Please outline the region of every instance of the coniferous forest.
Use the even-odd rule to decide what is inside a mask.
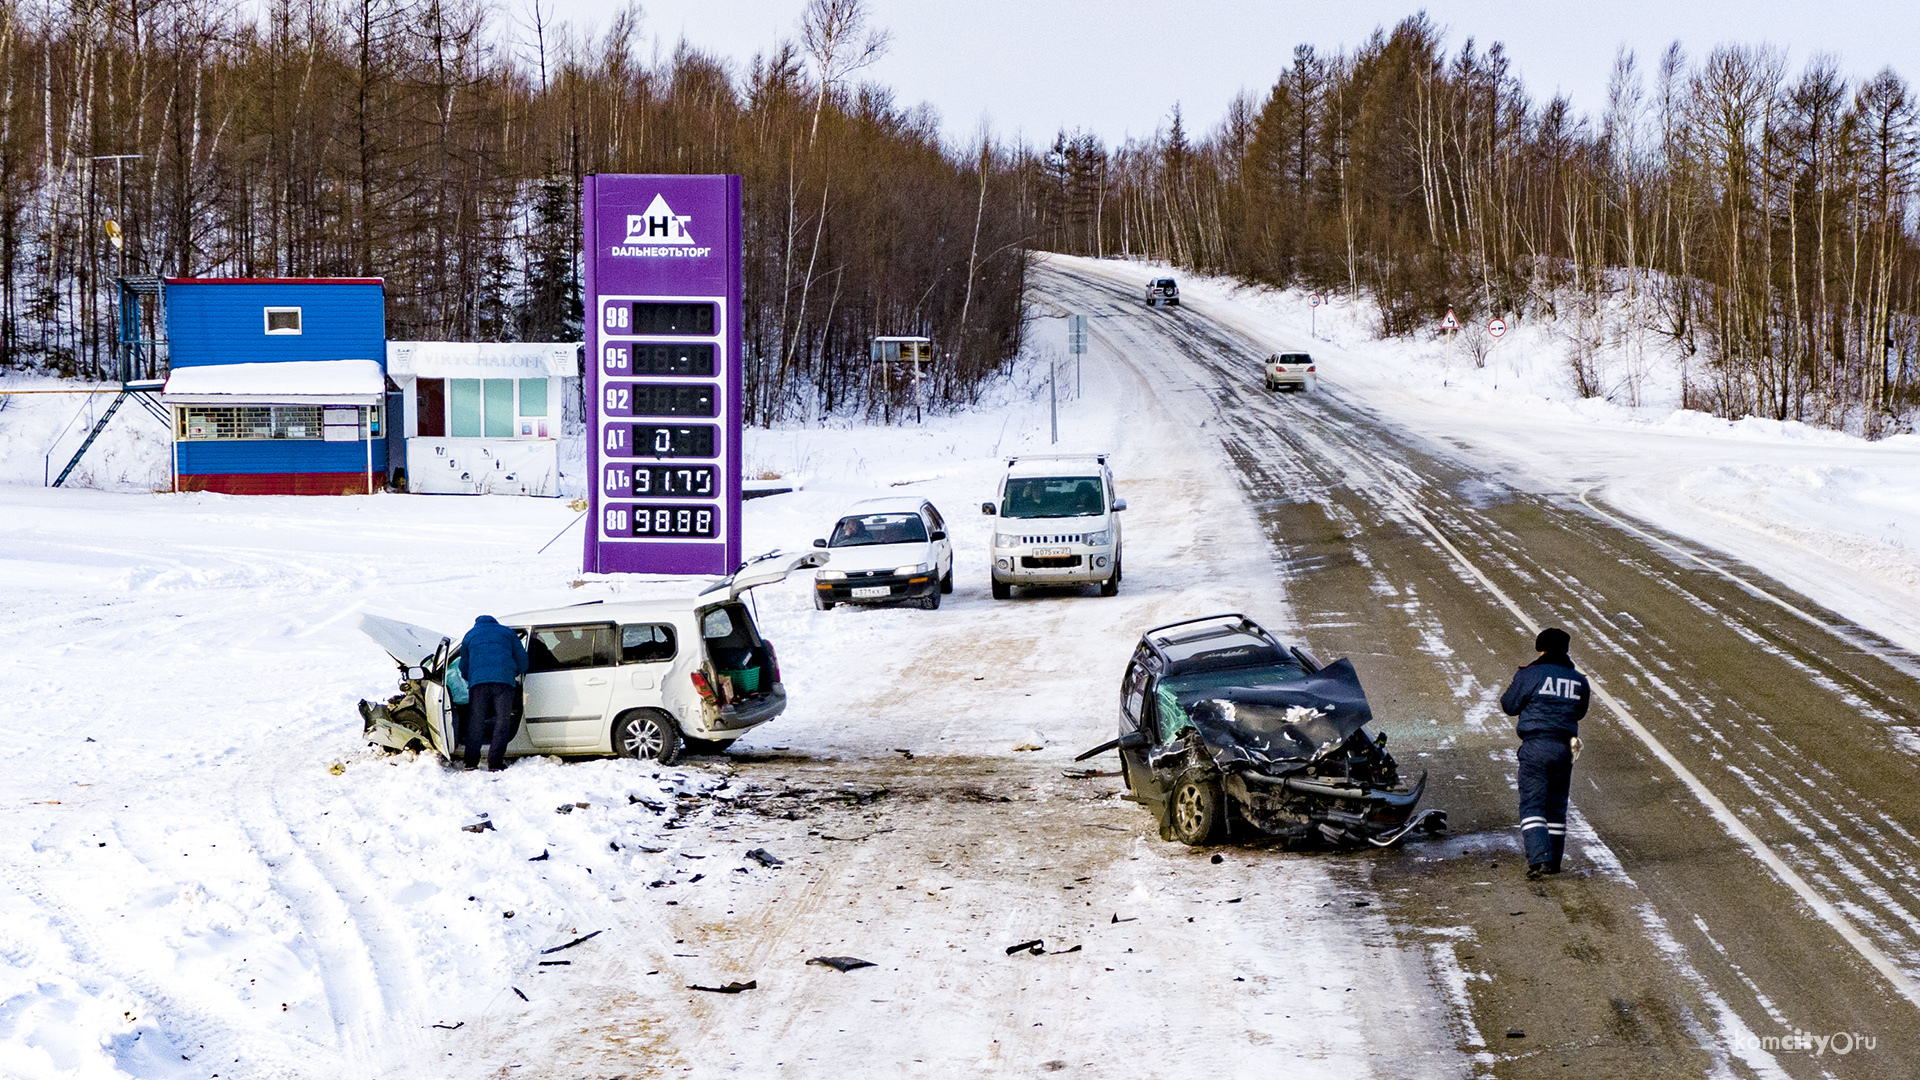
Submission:
[[[745,182],[748,419],[879,409],[867,342],[875,334],[927,334],[940,352],[928,393],[935,402],[960,400],[1018,349],[1028,232],[1008,156],[989,142],[956,151],[940,142],[935,117],[852,77],[886,45],[856,0],[797,2],[793,42],[741,63],[647,37],[640,8],[628,8],[590,39],[555,24],[537,3],[511,18],[479,0],[271,0],[263,7],[222,6],[202,0],[68,0],[39,6],[0,0],[0,368],[36,367],[81,377],[110,378],[115,276],[380,276],[387,282],[389,336],[396,339],[573,340],[580,338],[579,199],[582,176],[597,172],[741,173]],[[125,251],[110,244],[106,221],[120,227]]]
[[[1818,55],[1795,70],[1768,46],[1723,46],[1696,57],[1675,46],[1659,57],[1617,56],[1603,109],[1578,115],[1566,99],[1532,100],[1501,45],[1448,47],[1431,19],[1415,14],[1349,52],[1328,56],[1305,44],[1275,59],[1280,75],[1266,94],[1241,96],[1208,134],[1195,136],[1175,108],[1157,137],[1112,148],[1085,134],[1064,131],[1038,159],[1044,175],[1037,246],[1076,253],[1145,255],[1196,269],[1371,298],[1384,336],[1431,331],[1450,307],[1470,324],[1494,316],[1553,320],[1567,340],[1568,377],[1583,395],[1632,396],[1600,371],[1601,354],[1650,337],[1682,365],[1685,404],[1722,415],[1795,419],[1875,434],[1910,428],[1920,397],[1920,258],[1913,204],[1920,187],[1920,100],[1894,71],[1850,78],[1836,58]]]
[[[961,402],[1018,350],[1029,250],[1155,258],[1197,270],[1338,292],[1374,305],[1382,336],[1427,332],[1449,307],[1470,323],[1494,315],[1553,321],[1567,343],[1568,376],[1581,393],[1630,398],[1598,358],[1650,336],[1682,365],[1685,404],[1724,415],[1796,419],[1877,434],[1909,428],[1920,399],[1920,244],[1913,213],[1920,182],[1920,100],[1895,72],[1854,77],[1829,56],[1790,69],[1782,53],[1759,45],[1616,59],[1609,96],[1593,114],[1529,96],[1501,45],[1449,44],[1429,18],[1415,14],[1346,53],[1276,49],[1272,88],[1238,98],[1211,129],[1196,135],[1175,105],[1157,136],[1116,146],[1066,130],[1047,147],[943,141],[936,114],[860,77],[888,43],[858,0],[797,0],[793,40],[755,58],[726,59],[649,36],[637,7],[590,36],[553,23],[538,3],[511,15],[477,0],[274,0],[245,8],[192,0],[0,0],[0,369],[38,368],[78,377],[111,378],[113,278],[123,273],[189,276],[378,276],[386,279],[391,338],[562,341],[580,336],[578,212],[581,177],[592,172],[735,172],[745,178],[749,416],[753,422],[883,409],[867,346],[874,334],[927,334],[936,344],[932,400]]]

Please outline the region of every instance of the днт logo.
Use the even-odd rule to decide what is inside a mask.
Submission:
[[[662,195],[657,194],[643,213],[626,215],[626,231],[623,243],[610,249],[613,256],[665,257],[701,257],[710,253],[711,247],[698,247],[689,229],[692,216],[675,214]]]

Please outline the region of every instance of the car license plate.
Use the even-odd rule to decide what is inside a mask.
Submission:
[[[866,599],[883,598],[889,595],[891,591],[890,587],[884,586],[870,586],[868,587],[855,587],[851,589],[851,596],[855,599]]]
[[[1071,554],[1070,549],[1065,547],[1041,547],[1035,549],[1033,553],[1036,557],[1063,557]]]

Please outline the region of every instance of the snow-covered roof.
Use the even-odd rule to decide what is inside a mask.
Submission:
[[[387,371],[393,375],[438,378],[538,378],[573,377],[579,375],[578,342],[540,343],[488,343],[421,341],[389,341],[387,345]]]
[[[168,375],[162,399],[168,403],[237,404],[379,404],[384,394],[385,376],[379,363],[371,359],[342,359],[338,360],[210,365],[174,368]]]

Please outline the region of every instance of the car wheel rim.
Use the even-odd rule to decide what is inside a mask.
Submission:
[[[1176,815],[1178,823],[1183,832],[1189,835],[1197,834],[1201,819],[1198,788],[1190,785],[1182,788],[1176,800]]]
[[[631,723],[627,730],[626,748],[633,757],[640,758],[652,757],[657,754],[662,742],[661,734],[656,724],[644,719]]]

